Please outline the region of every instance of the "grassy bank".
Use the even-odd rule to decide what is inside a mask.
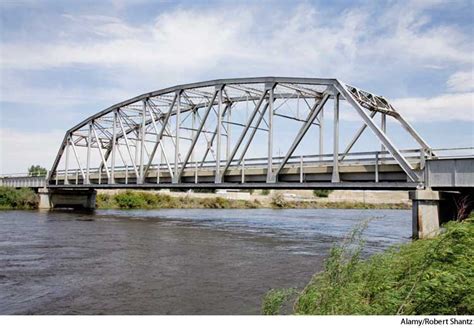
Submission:
[[[254,208],[262,207],[258,201],[234,200],[230,200],[219,197],[205,198],[179,197],[175,197],[165,194],[159,194],[143,192],[127,191],[112,195],[106,194],[98,194],[96,202],[98,208],[100,208],[143,209],[176,208],[224,208],[231,209]]]
[[[435,315],[474,314],[474,217],[463,222],[450,222],[444,226],[444,232],[435,238],[427,240],[419,240],[389,250],[364,260],[360,256],[363,245],[360,229],[356,229],[347,241],[340,246],[333,248],[322,272],[316,274],[305,288],[299,292],[291,289],[281,290],[271,290],[264,298],[262,309],[263,314],[278,314],[284,306],[293,303],[292,313],[308,315],[350,315],[354,314],[369,315]]]
[[[37,196],[34,191],[28,188],[23,188],[17,189],[9,187],[0,187],[0,209],[33,209],[37,208],[38,202]]]
[[[356,209],[406,209],[410,207],[405,204],[372,204],[352,202],[331,202],[303,201],[286,201],[280,193],[274,194],[268,202],[261,202],[258,200],[233,200],[215,196],[203,198],[192,197],[191,195],[179,196],[173,196],[165,194],[135,191],[127,191],[114,194],[97,194],[97,207],[104,209],[109,208],[136,209],[140,208],[147,209],[170,208],[227,208],[231,209],[256,208],[308,209],[315,208]]]
[[[335,209],[409,209],[412,207],[408,204],[403,203],[395,204],[397,203],[388,204],[381,203],[377,204],[357,202],[350,202],[346,201],[342,202],[328,202],[308,201],[288,201],[284,199],[283,195],[279,193],[275,193],[272,197],[270,205],[274,208],[286,208],[290,209],[294,208],[307,209],[328,208]]]
[[[193,197],[189,195],[185,195],[177,197],[166,194],[161,194],[138,191],[125,191],[113,195],[109,194],[97,194],[97,208],[102,209],[112,208],[123,209],[134,209],[185,208],[226,208],[230,209],[261,208],[302,209],[315,209],[320,208],[343,209],[407,209],[411,207],[406,204],[374,204],[355,202],[328,202],[308,201],[286,201],[281,193],[275,193],[271,197],[264,201],[258,200],[232,200],[212,195],[204,198]],[[16,189],[9,187],[0,187],[0,209],[35,209],[38,205],[38,197],[31,189],[27,188]]]

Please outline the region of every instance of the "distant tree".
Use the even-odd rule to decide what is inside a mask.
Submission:
[[[38,165],[32,165],[28,170],[28,174],[31,176],[44,176],[48,173],[47,172],[46,168],[44,168]]]

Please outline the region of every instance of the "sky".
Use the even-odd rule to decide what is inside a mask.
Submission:
[[[474,1],[171,1],[120,0],[102,1],[60,1],[0,0],[0,174],[25,172],[33,163],[50,168],[66,130],[91,115],[111,105],[143,93],[179,84],[222,78],[262,76],[333,77],[386,97],[406,118],[433,148],[474,146],[474,95],[473,91]]]

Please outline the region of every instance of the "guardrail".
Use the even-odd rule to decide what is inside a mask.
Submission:
[[[375,165],[375,182],[379,181],[379,166],[387,164],[397,164],[396,160],[392,157],[388,151],[376,151],[372,152],[363,152],[343,153],[339,154],[339,165]],[[285,168],[299,167],[300,175],[300,180],[302,183],[304,168],[310,166],[333,166],[333,154],[327,154],[292,156],[285,164]],[[268,157],[259,157],[261,158],[237,159],[232,161],[228,167],[229,170],[240,170],[242,177],[242,184],[245,180],[245,170],[253,168],[266,168],[268,165]],[[216,167],[216,161],[206,161],[202,162],[192,162],[187,165],[186,171],[194,171],[195,181],[197,181],[198,171],[213,171]],[[423,161],[423,157],[432,156],[431,152],[423,151],[419,149],[409,149],[401,151],[407,160],[413,164],[417,164]],[[115,166],[114,170],[114,174],[123,174],[125,177],[125,184],[128,184],[129,179],[137,177],[133,166],[126,165],[124,166]],[[84,184],[84,180],[80,169],[68,169],[67,173],[70,184]],[[175,168],[173,163],[152,164],[149,169],[159,172],[166,171],[173,175]],[[97,177],[98,185],[108,178],[107,177],[105,170],[100,168],[89,169],[89,174]],[[51,177],[55,184],[59,184],[59,180],[65,180],[66,170],[59,170]],[[276,168],[284,160],[284,156],[277,156],[272,158],[272,167]],[[221,169],[226,164],[225,161],[221,161]],[[178,169],[183,168],[180,162]]]
[[[408,149],[400,151],[409,162],[413,164],[419,164],[420,169],[424,169],[426,160],[433,159],[466,158],[474,158],[474,147],[461,147],[457,148],[443,148],[423,150],[421,149]],[[392,157],[388,151],[373,151],[371,152],[362,152],[342,153],[338,155],[338,161],[339,165],[375,165],[375,182],[378,182],[379,176],[379,165],[396,164],[396,160]],[[326,154],[293,156],[288,159],[285,166],[287,168],[299,168],[301,182],[304,168],[310,166],[332,166],[334,162],[334,156],[331,152]],[[47,175],[31,175],[27,173],[14,173],[8,174],[0,175],[0,186],[31,187],[41,187],[46,186],[46,179]],[[239,160],[233,160],[228,167],[228,169],[235,170],[240,170],[242,175],[242,183],[245,179],[245,170],[252,168],[266,168],[268,165],[268,157],[261,157],[259,158],[251,158]],[[194,170],[196,178],[199,170],[210,171],[215,169],[215,161],[206,161],[189,163],[186,170]],[[115,166],[114,173],[121,173],[125,175],[125,183],[128,184],[129,178],[136,178],[133,166],[126,165],[124,166]],[[68,180],[75,184],[84,183],[81,170],[77,169],[68,169]],[[173,163],[152,164],[149,169],[159,171],[169,171],[171,176],[175,168]],[[103,179],[107,180],[104,169],[99,168],[89,169],[89,174],[96,174],[98,177],[98,183],[101,184]],[[59,184],[59,180],[64,180],[66,174],[65,170],[59,170],[53,174],[52,178],[55,184]],[[284,156],[277,156],[272,158],[273,167],[279,166],[284,159]],[[221,168],[225,165],[225,161],[221,161]],[[182,167],[180,163],[179,169]],[[69,179],[72,175],[73,179]]]

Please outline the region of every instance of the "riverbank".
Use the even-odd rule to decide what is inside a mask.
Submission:
[[[261,195],[247,199],[232,199],[218,194],[206,193],[181,193],[134,191],[118,192],[98,192],[96,204],[98,208],[105,209],[140,209],[179,208],[220,208],[224,209],[267,208],[304,209],[329,208],[340,209],[407,209],[411,207],[405,203],[368,203],[344,201],[332,202],[325,200],[314,199],[296,200],[288,199],[284,193],[276,192],[269,195]]]
[[[263,314],[278,314],[285,308],[294,314],[315,315],[465,315],[474,313],[474,267],[472,262],[474,257],[474,218],[471,214],[471,218],[463,222],[450,222],[443,226],[443,233],[433,239],[416,241],[396,247],[365,260],[360,257],[363,245],[360,229],[356,229],[345,244],[333,248],[322,272],[316,274],[302,292],[292,289],[272,290],[265,296],[262,307]]]
[[[385,209],[408,209],[412,206],[404,197],[404,193],[384,192],[359,192],[341,191],[337,192],[289,191],[263,191],[241,192],[220,192],[214,193],[184,192],[123,190],[99,190],[96,203],[98,209],[141,209],[180,208],[215,208],[234,209],[275,208],[298,209]],[[0,187],[0,209],[36,209],[38,205],[38,197],[30,188],[17,189],[9,187]]]

